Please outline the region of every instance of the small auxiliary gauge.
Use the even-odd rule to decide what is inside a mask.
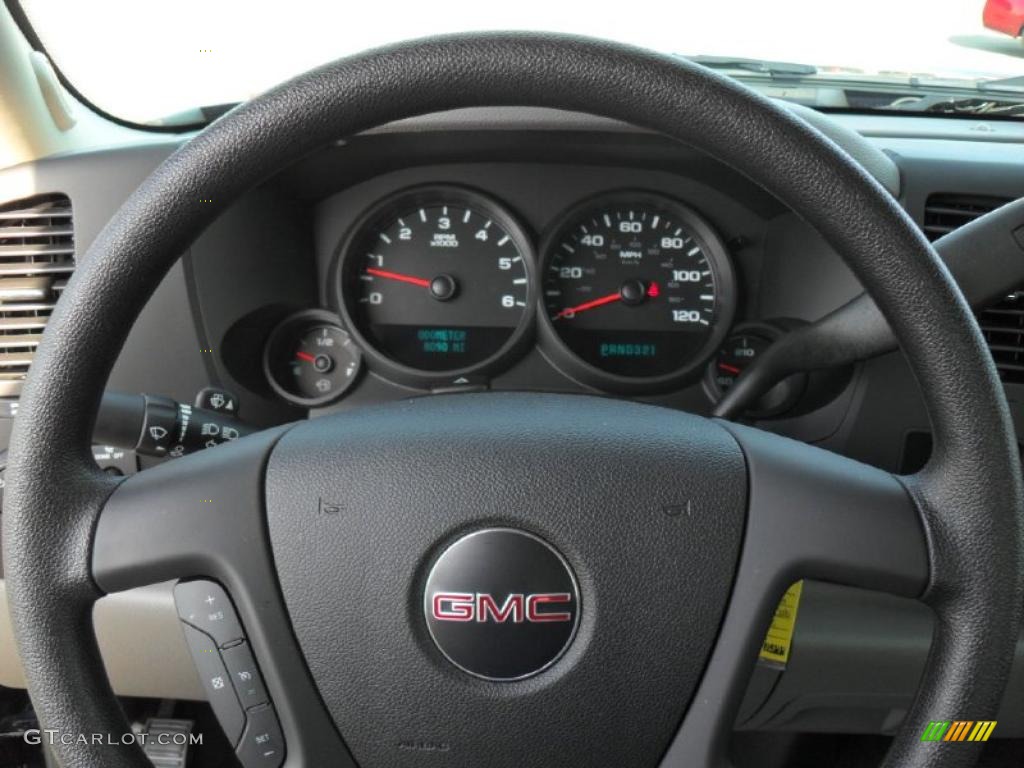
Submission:
[[[281,397],[297,405],[308,407],[322,406],[341,398],[356,380],[362,367],[362,354],[339,324],[334,314],[320,310],[308,310],[290,316],[278,325],[271,334],[264,350],[264,370],[271,388]]]
[[[736,326],[710,362],[704,380],[705,390],[715,403],[730,389],[741,374],[748,367],[776,340],[785,333],[785,329],[770,323],[744,323]],[[793,407],[806,388],[807,379],[805,374],[799,374],[782,381],[762,396],[748,412],[748,416],[763,417],[781,414]]]
[[[731,335],[717,353],[712,365],[710,373],[718,393],[723,393],[731,387],[742,372],[775,340],[767,338],[765,334],[750,332],[740,332]]]

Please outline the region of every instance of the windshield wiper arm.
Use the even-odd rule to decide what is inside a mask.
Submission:
[[[978,91],[993,91],[1000,92],[1024,90],[1024,76],[1017,76],[1013,77],[991,80],[980,80],[975,84]]]
[[[738,57],[706,55],[684,56],[688,60],[716,70],[739,70],[768,75],[772,77],[804,77],[816,75],[818,71],[816,67],[808,64]]]

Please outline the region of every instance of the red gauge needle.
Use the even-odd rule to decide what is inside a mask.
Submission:
[[[735,366],[724,363],[719,363],[718,366],[723,371],[734,374],[734,375],[738,375],[742,372],[741,369]]]
[[[621,292],[616,292],[602,297],[576,306],[563,309],[554,316],[553,320],[557,320],[564,317],[573,316],[577,314],[591,309],[622,300]]]
[[[386,279],[407,283],[421,287],[429,288],[431,284],[430,280],[424,279],[402,274],[374,268],[367,268],[366,274]]]
[[[313,363],[316,358],[312,355],[308,353],[301,351],[296,351],[296,358],[303,361]]]

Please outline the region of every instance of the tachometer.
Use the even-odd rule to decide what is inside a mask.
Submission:
[[[342,314],[374,367],[405,384],[433,386],[466,383],[489,374],[506,362],[525,339],[533,318],[532,257],[529,238],[507,210],[481,194],[457,187],[431,187],[411,190],[377,204],[355,229],[341,253],[340,290]]]
[[[569,212],[545,240],[541,286],[546,346],[556,363],[585,384],[612,391],[637,392],[670,389],[698,376],[702,366],[726,335],[735,310],[735,280],[725,246],[704,219],[687,207],[662,196],[643,193],[618,193],[588,202]]]

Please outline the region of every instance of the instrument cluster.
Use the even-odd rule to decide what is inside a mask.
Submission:
[[[693,208],[660,193],[635,190],[611,191],[579,203],[563,213],[536,239],[507,205],[477,190],[455,185],[426,185],[403,190],[372,205],[337,244],[328,293],[342,325],[332,325],[323,314],[301,313],[286,320],[272,335],[264,356],[264,370],[277,394],[300,405],[324,405],[345,393],[363,363],[382,377],[412,387],[428,389],[482,383],[511,366],[536,343],[550,362],[567,376],[588,387],[612,393],[653,394],[675,390],[700,380],[730,332],[737,306],[737,281],[728,251],[710,223]]]

